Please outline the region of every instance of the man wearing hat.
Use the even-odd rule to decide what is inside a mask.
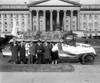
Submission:
[[[43,52],[44,54],[44,50],[41,40],[38,40],[37,43],[36,48],[36,52],[38,61],[38,65],[39,64],[43,63],[44,57]]]

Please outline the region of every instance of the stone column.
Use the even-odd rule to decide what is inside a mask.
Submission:
[[[37,14],[37,28],[36,26],[37,30],[40,30],[39,23],[39,10],[36,10]]]
[[[30,30],[33,30],[33,22],[32,15],[32,11],[30,11]]]
[[[59,10],[57,10],[57,24],[59,27]]]
[[[7,14],[7,31],[10,32],[10,25],[9,27],[10,23],[10,14]]]
[[[33,27],[33,31],[35,31],[34,26],[34,15],[32,15],[32,21]]]
[[[1,30],[3,33],[3,14],[1,14]]]
[[[50,11],[50,29],[52,32],[53,28],[53,13],[52,15],[53,11],[51,9]]]
[[[64,10],[64,17],[63,18],[64,30],[66,30],[66,10]]]
[[[26,32],[27,30],[27,14],[25,14],[25,28],[24,26]]]
[[[43,11],[44,17],[44,30],[43,28],[44,32],[46,29],[46,10]]]
[[[73,10],[70,10],[71,12],[70,24],[70,30],[73,30]]]
[[[77,30],[80,30],[80,11],[78,9],[77,13],[78,17],[77,15]]]

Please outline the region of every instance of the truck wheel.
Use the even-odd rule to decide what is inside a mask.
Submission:
[[[86,54],[84,54],[81,59],[81,63],[84,65],[93,65],[94,61],[94,54],[90,53]]]

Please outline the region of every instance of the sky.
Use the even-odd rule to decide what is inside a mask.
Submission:
[[[0,4],[24,4],[24,2],[27,2],[28,3],[32,1],[41,1],[39,0],[0,0]],[[82,4],[100,4],[100,0],[73,0],[71,1],[76,1]],[[53,1],[54,1],[55,0],[53,0]]]

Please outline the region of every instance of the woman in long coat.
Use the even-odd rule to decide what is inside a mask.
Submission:
[[[11,46],[11,52],[12,54],[11,61],[15,62],[18,58],[18,53],[19,47],[16,41],[15,40]]]
[[[24,42],[22,41],[19,47],[20,60],[22,63],[25,63],[26,58],[25,54],[26,54]]]
[[[44,48],[44,57],[46,64],[50,63],[51,55],[51,47],[46,41],[43,46]]]
[[[59,59],[58,55],[58,51],[53,52],[52,50],[51,52],[52,64],[57,64],[58,62],[58,57]],[[56,43],[53,43],[52,45],[52,49],[53,47]]]

